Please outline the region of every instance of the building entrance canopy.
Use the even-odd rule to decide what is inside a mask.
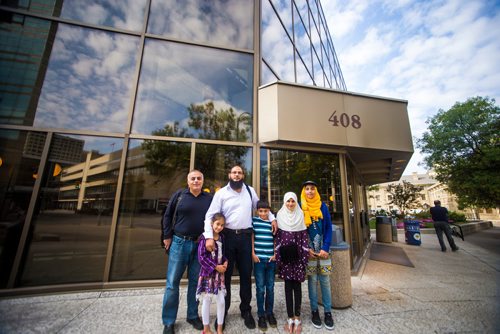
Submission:
[[[399,179],[413,153],[413,146],[407,110],[407,101],[365,95],[348,92],[305,86],[282,82],[275,82],[259,88],[259,143],[284,147],[299,147],[344,152],[352,158],[366,185],[388,182]]]

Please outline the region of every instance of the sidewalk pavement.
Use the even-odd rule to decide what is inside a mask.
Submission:
[[[399,233],[399,242],[387,245],[402,247],[416,268],[369,260],[360,274],[352,278],[353,306],[343,310],[332,310],[336,328],[332,331],[324,329],[315,329],[310,322],[310,311],[306,282],[302,287],[303,333],[500,333],[499,283],[500,256],[496,253],[472,243],[455,238],[460,251],[441,253],[436,236],[432,234],[422,234],[422,246],[405,245],[404,235]],[[24,297],[12,297],[0,299],[0,333],[162,333],[161,310],[163,288],[113,290]],[[258,329],[248,331],[239,315],[238,285],[233,283],[233,301],[230,309],[225,333],[261,333]],[[269,328],[266,333],[285,333],[283,328],[286,317],[283,282],[277,281],[275,288],[275,314],[278,320],[278,328]],[[181,304],[175,329],[177,333],[192,333],[197,332],[185,321],[186,311],[186,288],[181,288]],[[498,232],[499,227],[477,233]],[[256,305],[252,298],[252,309],[255,317]],[[215,318],[215,304],[211,314]]]

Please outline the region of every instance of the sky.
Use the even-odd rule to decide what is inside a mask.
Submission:
[[[427,168],[421,164],[423,158],[415,144],[427,128],[426,120],[441,110],[448,110],[457,102],[465,102],[468,98],[478,96],[493,98],[500,104],[500,1],[443,0],[439,1],[392,0],[328,0],[322,2],[323,9],[348,91],[407,100],[410,124],[414,141],[415,152],[403,174],[407,175],[413,172],[425,173]]]

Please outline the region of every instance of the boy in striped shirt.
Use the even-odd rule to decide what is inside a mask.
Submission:
[[[277,327],[277,321],[273,314],[274,294],[274,287],[276,266],[274,250],[274,237],[272,231],[272,226],[269,220],[270,207],[268,201],[260,200],[257,204],[257,210],[258,216],[253,217],[253,223],[252,256],[254,264],[254,273],[256,285],[257,312],[258,318],[258,327],[263,331],[267,330],[267,321],[270,327]]]

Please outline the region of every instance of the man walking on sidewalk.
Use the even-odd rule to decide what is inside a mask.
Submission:
[[[451,233],[451,229],[448,222],[448,212],[447,208],[441,206],[441,202],[439,200],[435,200],[434,203],[435,206],[430,208],[431,215],[434,222],[434,226],[442,251],[446,253],[446,247],[445,243],[443,239],[443,231],[447,238],[452,251],[456,251],[459,249],[456,245],[453,238]]]

